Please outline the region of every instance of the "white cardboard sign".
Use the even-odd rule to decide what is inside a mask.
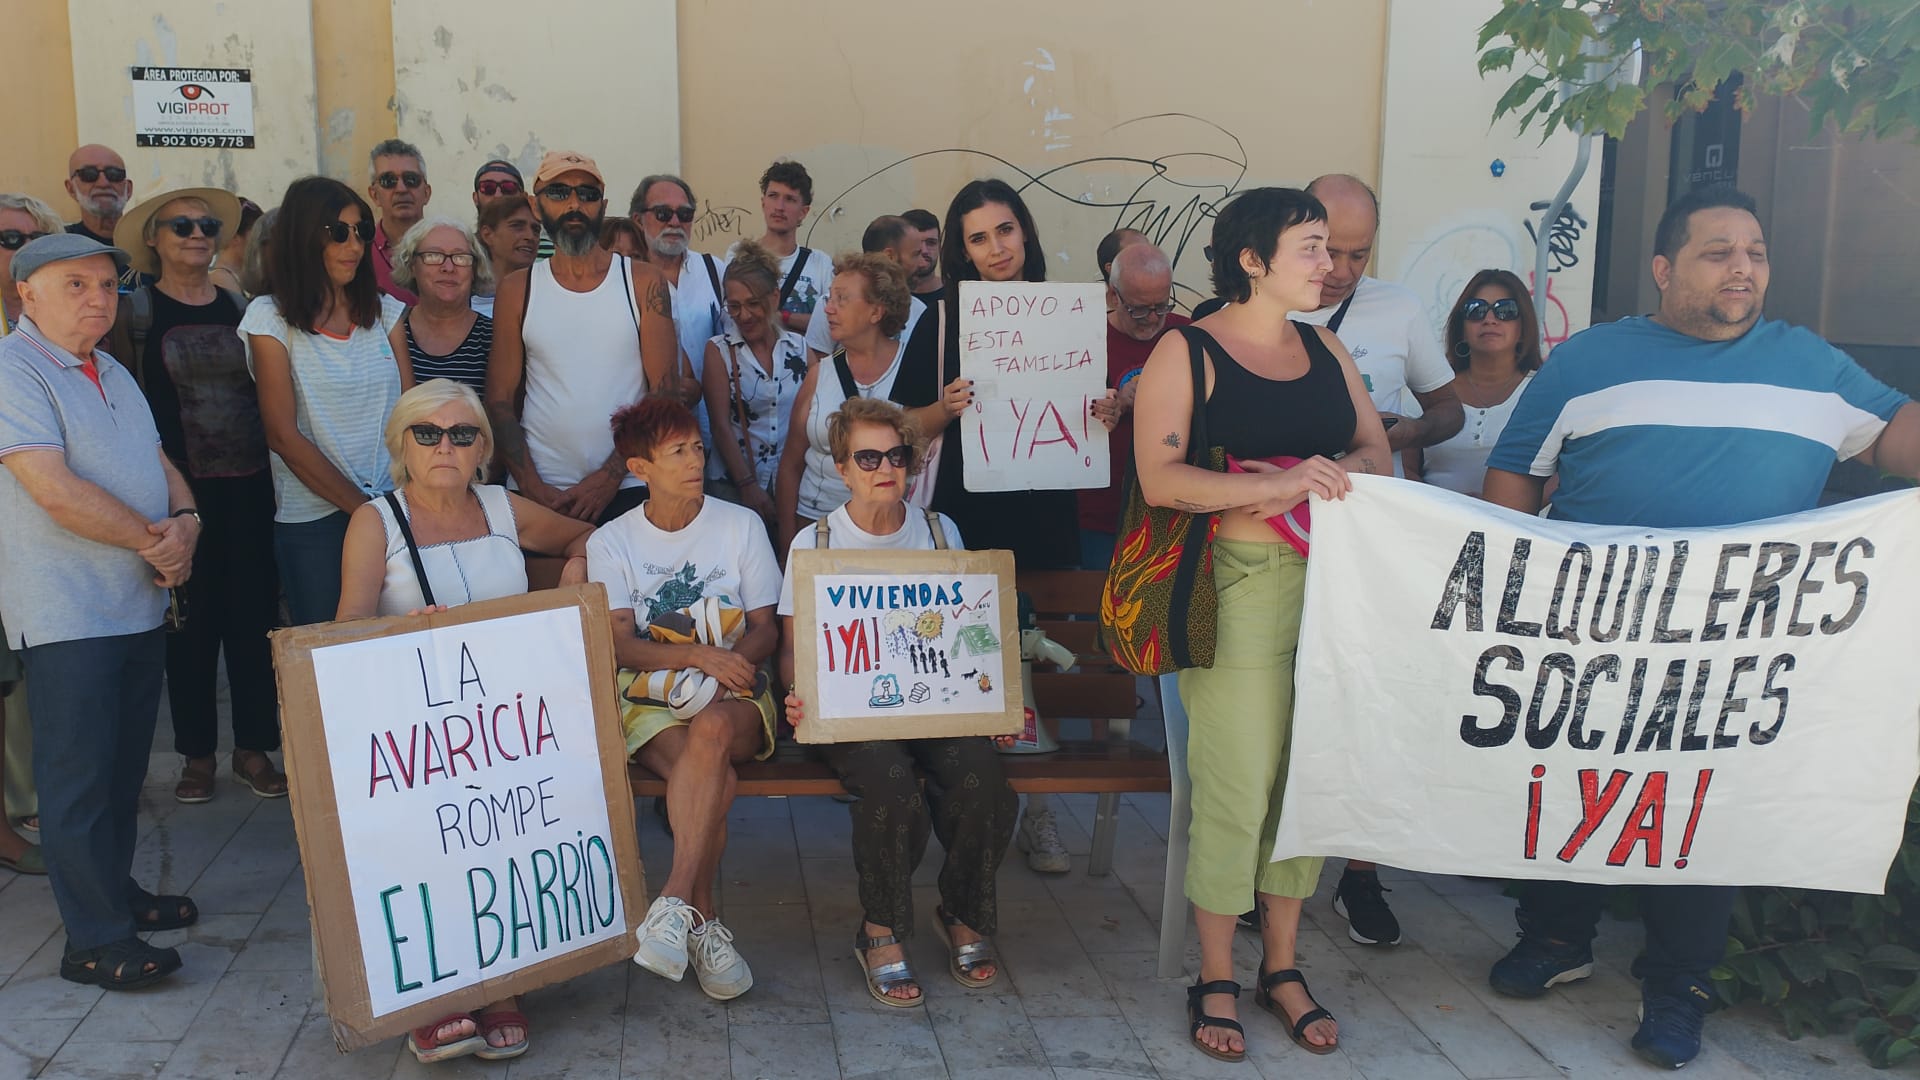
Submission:
[[[168,147],[230,149],[255,147],[253,88],[250,69],[147,67],[138,66],[131,68],[136,145],[144,147]]]
[[[1091,414],[1091,403],[1105,395],[1107,374],[1104,287],[1095,283],[1041,283],[964,281],[959,284],[960,375],[973,381],[974,405],[962,415],[961,433],[968,491],[1105,488],[1110,482],[1108,432]]]

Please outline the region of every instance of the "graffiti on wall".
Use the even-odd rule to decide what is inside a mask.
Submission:
[[[1538,231],[1534,217],[1512,218],[1498,209],[1488,208],[1455,215],[1423,241],[1413,245],[1410,256],[1403,263],[1397,280],[1420,295],[1435,326],[1442,326],[1462,290],[1475,273],[1486,267],[1510,268],[1532,287]],[[1556,276],[1580,266],[1579,244],[1590,224],[1577,208],[1569,203],[1548,230],[1548,276],[1544,306],[1538,313],[1544,348],[1549,351],[1579,328],[1556,290]],[[1537,215],[1550,207],[1549,201],[1531,202],[1529,209]]]

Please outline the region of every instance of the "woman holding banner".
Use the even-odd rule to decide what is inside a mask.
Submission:
[[[929,832],[938,832],[946,857],[938,880],[941,899],[935,926],[951,950],[950,973],[965,988],[985,987],[997,981],[997,961],[989,936],[997,926],[996,873],[1009,841],[1019,802],[1004,776],[993,742],[1012,743],[1012,735],[993,740],[984,737],[909,739],[828,744],[825,758],[852,796],[853,854],[864,918],[853,945],[872,997],[885,1005],[905,1009],[922,1005],[922,992],[906,958],[905,943],[914,933],[911,877],[924,853]],[[938,550],[962,548],[961,535],[947,516],[907,505],[907,482],[923,463],[926,439],[904,411],[889,402],[858,398],[844,403],[826,422],[834,466],[852,495],[848,501],[796,535],[791,549]],[[790,687],[794,676],[794,570],[789,556],[777,609],[782,618],[781,675]],[[804,703],[789,693],[785,712],[797,730],[804,721]]]
[[[1286,318],[1317,305],[1321,281],[1330,270],[1326,209],[1311,195],[1294,189],[1260,188],[1238,195],[1221,210],[1211,234],[1214,289],[1230,302],[1222,310],[1161,339],[1143,368],[1136,406],[1135,454],[1138,482],[1148,503],[1218,519],[1212,544],[1213,580],[1219,599],[1215,664],[1179,672],[1180,695],[1191,719],[1187,759],[1193,794],[1186,894],[1194,906],[1202,950],[1200,978],[1188,991],[1189,1036],[1202,1051],[1221,1060],[1242,1061],[1246,1043],[1237,1016],[1232,947],[1235,926],[1249,888],[1256,893],[1264,951],[1254,1000],[1282,1021],[1294,1042],[1317,1055],[1334,1051],[1339,1031],[1331,1014],[1317,1006],[1295,964],[1301,903],[1317,887],[1320,857],[1272,858],[1286,778],[1294,660],[1305,584],[1305,560],[1269,522],[1314,495],[1341,499],[1350,488],[1348,473],[1391,471],[1386,434],[1348,352],[1332,333]],[[1186,463],[1196,418],[1239,471],[1218,472]]]
[[[568,558],[560,579],[564,585],[586,581],[586,541],[594,528],[499,487],[480,483],[493,450],[491,427],[477,394],[468,385],[435,378],[401,395],[386,423],[384,435],[396,491],[363,504],[351,517],[344,542],[338,620],[397,615],[520,594],[528,591],[523,549]],[[528,1026],[515,998],[508,998],[471,1013],[454,1014],[410,1032],[406,1046],[423,1064],[472,1055],[489,1061],[517,1057],[528,1049]]]

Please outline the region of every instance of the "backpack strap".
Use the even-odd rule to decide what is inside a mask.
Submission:
[[[850,367],[844,348],[839,348],[830,359],[846,400],[851,401],[860,397],[858,385],[851,374]]]
[[[830,547],[831,534],[829,521],[831,512],[814,523],[816,533],[814,545],[816,549],[822,549]]]
[[[797,285],[797,282],[810,258],[811,252],[809,248],[802,246],[796,252],[794,261],[780,289],[779,296],[779,308],[783,310],[790,299]]]
[[[418,580],[425,606],[435,606],[436,602],[423,562],[406,514],[394,492],[386,492],[384,498],[392,513],[408,549]]]
[[[948,550],[948,546],[940,520],[940,514],[929,508],[923,508],[923,513],[931,535],[934,550]]]
[[[705,266],[716,300],[724,300],[724,293],[720,277],[718,273],[714,259],[710,254],[700,253],[701,258]],[[800,260],[796,259],[797,266]]]

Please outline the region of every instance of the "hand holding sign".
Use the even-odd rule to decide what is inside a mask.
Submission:
[[[1106,398],[1106,329],[1100,284],[961,281],[960,286],[960,372],[971,383],[973,407],[962,414],[962,439],[968,491],[1105,488],[1110,479],[1107,427],[1093,415],[1093,404]]]

